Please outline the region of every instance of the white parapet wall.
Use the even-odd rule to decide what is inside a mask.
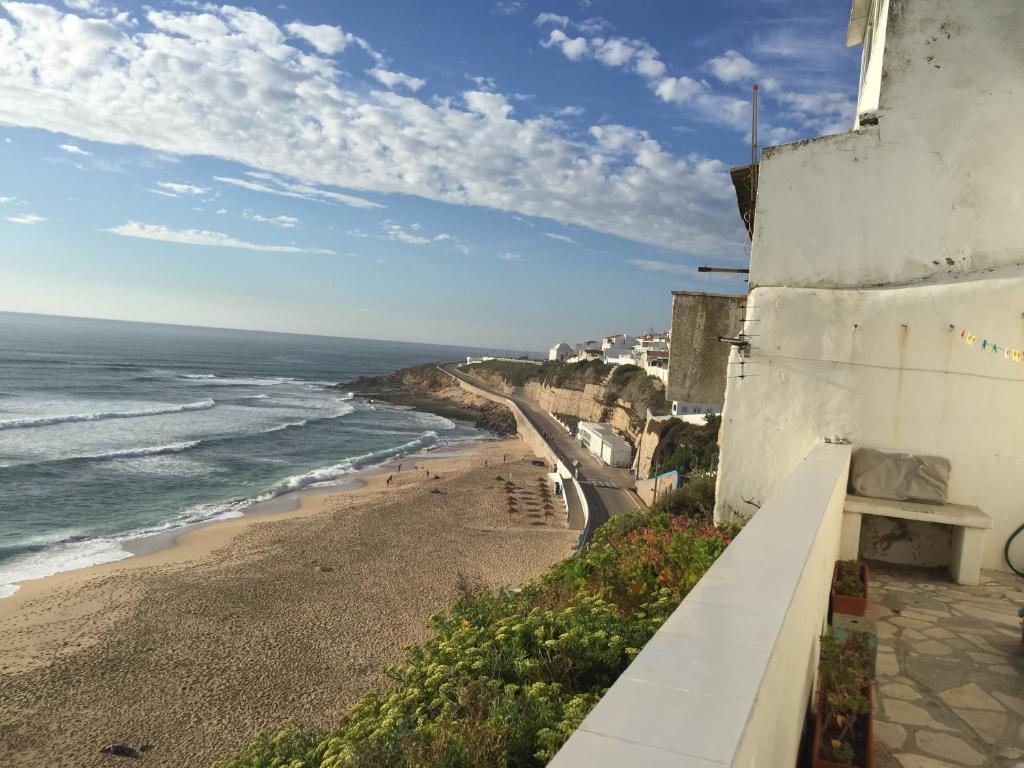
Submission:
[[[670,768],[790,768],[794,766],[815,679],[819,637],[824,632],[833,565],[838,555],[850,455],[849,445],[819,445],[797,466],[628,667],[551,762],[551,768]]]

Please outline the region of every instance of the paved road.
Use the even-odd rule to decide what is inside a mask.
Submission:
[[[606,466],[572,438],[563,426],[534,402],[521,396],[506,394],[458,369],[457,364],[451,363],[440,367],[449,374],[488,392],[507,398],[515,403],[538,431],[542,434],[553,451],[567,466],[571,466],[578,460],[580,468],[578,479],[587,501],[590,517],[588,536],[611,517],[636,509],[639,505],[634,495],[627,489],[633,486],[634,480],[628,471]],[[581,521],[576,527],[582,527]]]

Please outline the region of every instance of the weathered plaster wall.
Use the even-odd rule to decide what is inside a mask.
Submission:
[[[1024,94],[1020,86],[1024,57],[1024,4],[1018,0],[986,0],[982,4],[951,0],[892,0],[889,4],[876,124],[854,132],[764,150],[761,163],[750,280],[751,287],[775,286],[824,287],[857,287],[917,281],[941,275],[958,275],[995,266],[1024,263],[1024,228],[1017,226],[1024,201],[1019,169],[1024,158]]]
[[[742,327],[744,296],[690,292],[673,292],[672,331],[666,397],[670,400],[718,404],[723,401],[728,364],[729,344],[719,341],[720,336],[734,336]]]
[[[749,316],[756,320],[757,336],[747,368],[750,378],[728,380],[722,428],[717,515],[751,514],[822,437],[843,436],[857,446],[942,455],[952,461],[949,502],[980,506],[995,522],[986,544],[985,567],[1002,568],[1001,548],[1010,532],[1024,520],[1024,508],[1016,488],[1024,474],[1024,363],[1004,359],[1002,345],[1024,349],[1024,268],[1008,267],[982,276],[895,288],[867,290],[757,288],[748,296]],[[928,526],[930,540],[916,545],[931,558],[940,557],[949,536],[939,526]],[[962,327],[977,335],[977,344],[969,347],[959,335]],[[996,353],[980,349],[983,340],[994,341],[1001,350]],[[866,530],[864,538],[868,543],[875,534]],[[893,555],[902,558],[899,545]]]
[[[660,497],[673,491],[679,486],[680,478],[678,471],[671,471],[649,479],[637,480],[635,484],[637,494],[644,503],[650,506]]]

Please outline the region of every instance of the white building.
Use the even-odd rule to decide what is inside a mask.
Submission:
[[[575,344],[573,357],[567,358],[567,362],[582,362],[602,359],[604,352],[600,343],[594,340],[589,340],[584,342]]]
[[[613,345],[604,348],[602,357],[604,362],[616,365],[634,365],[636,362],[634,351],[631,346],[619,345]]]
[[[573,356],[574,352],[573,348],[564,342],[560,342],[549,349],[548,358],[549,361],[564,361]]]
[[[854,0],[847,43],[864,44],[855,127],[849,132],[765,150],[759,165],[745,329],[755,341],[749,349],[732,351],[723,416],[716,518],[755,510],[824,436],[846,438],[855,446],[942,456],[951,461],[948,502],[979,507],[993,519],[984,546],[983,567],[1006,569],[1002,547],[1024,516],[1014,485],[1024,474],[1024,322],[1024,229],[1019,224],[1024,197],[1019,173],[1024,156],[1024,59],[1024,4],[1019,0],[951,3],[946,0]],[[885,553],[879,547],[894,521],[865,515],[860,541],[862,556],[936,565],[949,556],[950,533],[941,526],[910,521]]]
[[[669,335],[666,331],[646,334],[638,338],[635,343],[633,348],[635,353],[639,354],[645,351],[668,351],[669,347]]]
[[[669,355],[668,350],[643,349],[635,354],[636,364],[643,368],[650,376],[657,378],[667,385],[668,379]]]
[[[580,421],[578,425],[577,438],[580,443],[607,465],[614,467],[627,467],[631,465],[632,449],[623,436],[619,434],[607,424],[587,421]]]
[[[603,338],[601,344],[602,350],[608,351],[611,348],[616,348],[623,347],[631,350],[636,343],[637,339],[627,334],[623,333],[621,334],[614,334]]]
[[[706,424],[708,420],[707,416],[720,416],[723,408],[719,405],[683,402],[679,401],[672,401],[671,408],[672,415],[679,418],[684,421],[696,424]]]

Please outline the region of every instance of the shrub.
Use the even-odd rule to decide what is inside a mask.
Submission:
[[[720,417],[710,416],[707,424],[702,426],[677,420],[667,422],[660,432],[658,446],[653,457],[651,476],[675,470],[684,475],[696,469],[715,471],[718,461],[718,435],[720,424]]]
[[[690,479],[675,490],[662,495],[651,505],[651,513],[656,514],[666,514],[674,516],[681,516],[709,522],[713,521],[713,514],[715,503],[715,490],[716,478],[711,475],[700,475]]]
[[[223,767],[353,768],[539,766],[548,761],[730,541],[730,532],[683,518],[660,515],[649,518],[638,512],[617,517],[597,530],[593,543],[576,557],[558,563],[517,592],[465,594],[456,601],[449,612],[431,619],[432,638],[409,649],[404,663],[388,669],[394,688],[365,695],[333,731],[311,748],[313,737],[298,739],[292,734],[295,752],[272,755],[279,763],[267,762],[266,736]]]
[[[239,754],[227,761],[215,763],[213,768],[305,768],[312,765],[319,765],[317,754],[322,738],[322,734],[302,730],[293,723],[288,723],[285,728],[275,735],[262,732]]]

